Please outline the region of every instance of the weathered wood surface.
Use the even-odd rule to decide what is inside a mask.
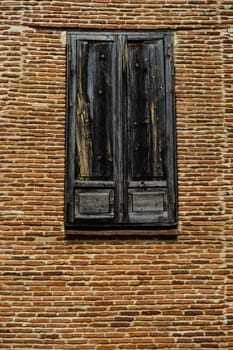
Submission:
[[[176,220],[175,132],[173,90],[173,73],[171,56],[172,48],[172,36],[168,34],[133,33],[117,34],[70,33],[68,49],[71,65],[68,61],[68,90],[71,101],[71,105],[68,110],[69,119],[68,142],[67,190],[68,226],[76,227],[98,226],[127,227],[174,225]]]
[[[126,82],[127,88],[126,105],[128,124],[128,156],[130,164],[129,173],[130,180],[139,180],[154,179],[163,176],[163,157],[161,143],[161,130],[164,118],[164,108],[163,110],[164,101],[161,97],[161,90],[164,90],[164,77],[158,71],[164,71],[164,66],[160,56],[163,56],[162,45],[161,47],[162,40],[152,41],[140,40],[142,41],[128,41],[126,48]]]
[[[104,180],[113,178],[112,127],[112,102],[113,98],[112,93],[112,44],[108,42],[95,42],[82,41],[79,46],[79,54],[77,57],[77,62],[79,78],[77,96],[77,112],[76,135],[77,157],[77,179],[81,179],[85,180],[92,179],[100,179]]]

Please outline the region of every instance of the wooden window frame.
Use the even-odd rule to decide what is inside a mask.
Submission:
[[[138,229],[143,228],[150,229],[173,228],[177,226],[177,186],[175,112],[174,82],[173,43],[173,34],[169,32],[158,32],[142,31],[134,32],[128,31],[100,32],[68,32],[67,37],[67,100],[66,139],[66,167],[65,190],[65,229],[79,230],[100,229]],[[114,171],[112,179],[107,181],[77,181],[75,174],[75,165],[77,154],[75,139],[77,135],[77,111],[78,107],[77,94],[81,68],[78,68],[80,57],[79,45],[81,41],[111,42],[115,62],[113,63],[114,69],[113,80],[111,85],[113,98],[112,114],[113,132],[113,167]],[[125,49],[126,42],[138,42],[155,43],[159,42],[162,48],[163,64],[161,70],[164,75],[163,92],[163,101],[164,109],[162,113],[163,125],[163,135],[157,136],[162,140],[164,173],[162,178],[157,178],[155,182],[146,179],[135,181],[129,178],[129,171],[127,167],[129,160],[129,145],[128,138],[131,127],[129,121],[125,122],[125,117],[129,102],[125,97],[125,78],[125,68],[126,64]],[[154,211],[144,211],[143,203],[154,208]],[[99,203],[100,198],[102,202],[99,210],[95,211],[95,203]],[[89,211],[85,213],[86,203]]]

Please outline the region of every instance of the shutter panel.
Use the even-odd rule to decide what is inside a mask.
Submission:
[[[154,39],[148,38],[135,39],[129,36],[125,44],[126,54],[126,70],[125,77],[126,93],[125,107],[127,118],[127,162],[128,166],[126,171],[128,180],[127,185],[127,207],[128,223],[135,224],[144,224],[155,225],[163,223],[168,223],[171,219],[168,208],[171,188],[169,187],[167,154],[168,149],[166,146],[167,139],[166,122],[166,80],[165,47],[163,38]]]
[[[115,43],[113,38],[105,36],[97,36],[73,35],[71,38],[71,58],[74,69],[72,73],[70,88],[70,112],[72,123],[69,128],[73,136],[73,142],[70,148],[73,154],[71,162],[75,163],[71,166],[71,171],[73,175],[71,180],[72,193],[70,197],[71,204],[74,208],[71,220],[80,226],[88,224],[101,222],[102,223],[114,221],[115,213],[115,184],[113,180],[115,177],[114,170],[114,142],[113,131],[114,115],[115,93]]]

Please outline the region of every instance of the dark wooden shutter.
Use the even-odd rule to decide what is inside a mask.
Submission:
[[[71,228],[102,227],[150,227],[172,225],[176,224],[176,185],[174,99],[172,48],[172,35],[168,33],[84,33],[68,33],[67,92],[67,168],[66,185],[66,226]]]
[[[74,223],[78,221],[80,225],[92,224],[94,222],[113,222],[115,215],[115,172],[114,157],[115,149],[113,129],[116,98],[115,94],[116,50],[115,43],[113,37],[96,35],[76,35],[74,34],[70,36],[68,55],[70,59],[69,80],[68,78],[69,90],[69,133],[68,137],[69,141],[69,149],[68,153],[69,165],[69,173],[68,184],[69,188],[68,203],[69,211],[68,216],[70,221]]]
[[[174,133],[173,126],[173,106],[171,78],[171,62],[167,63],[169,48],[171,51],[171,42],[165,41],[164,37],[142,36],[129,35],[125,43],[125,53],[126,61],[124,77],[125,92],[124,104],[127,123],[126,140],[127,150],[125,176],[127,180],[125,197],[127,216],[126,221],[130,224],[139,224],[156,225],[174,222],[175,216],[174,170],[170,168],[174,168],[174,143],[171,137]],[[172,151],[173,157],[169,158],[168,153]]]

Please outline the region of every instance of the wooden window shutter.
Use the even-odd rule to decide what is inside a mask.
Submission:
[[[67,144],[66,189],[66,224],[68,228],[106,227],[118,228],[148,226],[167,226],[176,224],[176,188],[174,98],[172,56],[172,35],[168,33],[68,33],[67,89]]]
[[[116,103],[115,90],[116,70],[115,66],[116,56],[116,46],[112,37],[106,36],[74,35],[69,36],[68,57],[68,82],[69,86],[68,107],[69,120],[68,131],[68,209],[68,221],[74,224],[78,221],[80,225],[113,222],[115,215],[115,170],[114,158],[115,148],[113,130],[114,119],[113,115]]]
[[[128,222],[134,224],[145,224],[152,225],[175,222],[175,197],[174,188],[175,184],[174,171],[175,166],[174,159],[175,142],[174,141],[173,102],[171,77],[172,73],[171,66],[171,42],[163,37],[128,35],[125,44],[125,50],[126,62],[124,76],[124,85],[125,89],[124,100],[124,105],[127,122],[126,142],[127,146],[127,188]],[[169,157],[170,152],[173,156]]]

